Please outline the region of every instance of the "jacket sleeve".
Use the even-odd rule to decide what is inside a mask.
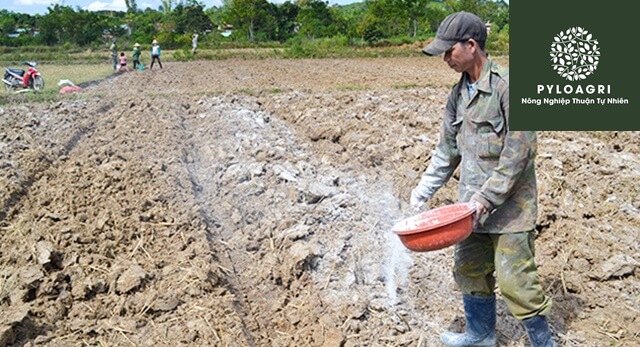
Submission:
[[[456,139],[462,120],[457,120],[456,113],[457,106],[455,102],[458,88],[454,87],[448,99],[446,107],[445,114],[441,127],[437,145],[428,167],[423,174],[417,188],[424,197],[429,198],[445,184],[446,184],[459,164],[461,159]]]
[[[515,186],[524,173],[528,170],[535,170],[533,161],[535,157],[537,143],[535,131],[510,131],[508,127],[509,117],[509,94],[508,89],[503,94],[501,100],[501,106],[507,122],[507,128],[503,147],[500,154],[499,161],[488,180],[484,183],[481,189],[471,198],[481,203],[490,211],[501,205],[513,194]]]

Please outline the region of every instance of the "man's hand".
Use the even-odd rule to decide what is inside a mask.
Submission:
[[[428,198],[421,195],[419,191],[417,190],[420,188],[416,188],[412,191],[410,199],[410,204],[411,208],[415,211],[421,211]]]
[[[475,209],[473,221],[473,229],[477,228],[480,223],[481,218],[487,213],[487,210],[485,206],[479,202],[475,200],[472,200],[468,203],[473,207],[475,207]]]

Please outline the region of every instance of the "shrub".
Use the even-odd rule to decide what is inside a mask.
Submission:
[[[494,32],[488,37],[486,45],[486,49],[494,54],[499,55],[509,55],[509,26],[507,23],[498,33]]]
[[[288,58],[308,58],[317,57],[318,53],[318,47],[310,41],[307,41],[299,38],[295,38],[289,42],[289,47],[285,48],[283,53],[283,57]]]
[[[190,50],[185,48],[186,49],[176,50],[174,51],[172,57],[177,61],[183,61],[181,62],[187,61],[191,61],[195,59],[195,57],[191,52]]]

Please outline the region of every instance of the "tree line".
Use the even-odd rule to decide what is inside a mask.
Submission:
[[[492,25],[488,48],[508,51],[509,6],[505,1],[476,0],[367,0],[347,5],[330,5],[325,0],[297,0],[276,4],[263,0],[224,0],[223,6],[207,8],[198,0],[163,0],[158,9],[139,9],[136,0],[125,0],[128,11],[107,11],[95,12],[59,5],[50,6],[47,13],[32,15],[0,10],[0,45],[12,47],[34,45],[56,46],[65,44],[83,47],[102,46],[112,38],[124,38],[129,42],[149,43],[154,39],[159,40],[165,49],[188,47],[192,33],[200,34],[201,44],[213,46],[231,44],[282,44],[332,38],[349,45],[379,45],[420,40],[433,36],[439,23],[450,13],[463,10],[475,13]]]

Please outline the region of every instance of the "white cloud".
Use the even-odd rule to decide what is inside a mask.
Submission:
[[[49,5],[53,3],[55,1],[53,0],[14,0],[14,4],[25,6],[40,5]]]
[[[117,11],[126,11],[127,9],[126,5],[124,0],[113,0],[109,3],[98,1],[96,1],[88,5],[85,9],[92,11],[110,10]]]
[[[143,10],[147,8],[157,9],[157,5],[152,4],[152,3],[147,2],[143,2],[139,4],[138,3],[138,8]]]

